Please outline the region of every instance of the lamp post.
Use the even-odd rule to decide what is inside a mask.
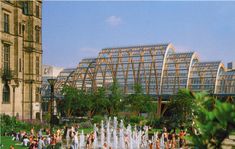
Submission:
[[[56,82],[56,79],[52,78],[46,80],[49,82],[49,83],[51,87],[51,109],[50,113],[51,111],[50,124],[50,130],[52,134],[54,123],[54,117],[56,116],[55,107],[56,106],[54,102],[54,86]]]
[[[40,121],[42,124],[42,88],[41,86],[39,91],[40,93],[40,100],[39,98],[40,104]]]
[[[13,90],[13,96],[12,109],[12,116],[16,116],[15,113],[15,88],[18,87],[19,83],[18,85],[18,81],[14,80],[11,85]]]
[[[18,86],[14,84],[12,85],[13,91],[13,97],[12,110],[12,116],[15,116],[15,88]]]

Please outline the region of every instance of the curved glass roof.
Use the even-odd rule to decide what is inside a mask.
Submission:
[[[173,45],[171,44],[159,44],[155,45],[146,45],[126,47],[108,48],[102,49],[97,57],[98,58],[86,58],[81,60],[76,69],[66,69],[60,73],[56,86],[57,91],[59,92],[62,86],[66,84],[85,90],[95,89],[98,87],[109,87],[115,79],[117,81],[125,94],[130,94],[134,92],[133,88],[135,83],[141,83],[144,93],[155,95],[169,95],[177,93],[180,88],[188,88],[194,91],[202,91],[204,90],[219,94],[230,93],[235,93],[235,71],[225,71],[223,64],[219,61],[205,62],[200,62],[196,53],[192,52],[177,53]]]

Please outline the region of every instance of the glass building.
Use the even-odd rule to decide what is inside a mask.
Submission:
[[[109,48],[102,49],[96,58],[90,58],[82,59],[77,68],[66,75],[65,79],[62,74],[59,75],[56,87],[58,93],[61,87],[65,84],[85,90],[95,90],[99,87],[109,87],[115,79],[125,94],[130,94],[134,92],[134,85],[137,83],[141,85],[145,94],[156,95],[169,95],[176,94],[180,88],[188,88],[193,91],[207,91],[214,94],[235,94],[235,71],[231,70],[227,71],[223,64],[219,61],[205,62],[200,62],[198,55],[194,52],[187,52],[181,53],[177,52],[172,44],[159,44],[155,45],[149,45],[125,47]]]

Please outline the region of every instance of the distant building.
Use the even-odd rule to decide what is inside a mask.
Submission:
[[[42,68],[42,77],[57,77],[59,74],[64,68],[62,67],[58,67],[47,65],[43,65]]]
[[[52,78],[57,78],[57,77],[64,68],[62,67],[58,67],[47,65],[43,65],[42,68],[42,85],[41,92],[42,98],[45,98],[45,96],[49,96],[50,94],[50,86],[48,81],[46,80]]]
[[[56,84],[56,91],[59,92],[64,84],[70,85],[79,89],[86,90],[95,90],[99,87],[103,87],[108,88],[115,79],[125,94],[130,94],[134,93],[134,84],[141,84],[144,93],[152,95],[169,95],[176,94],[180,88],[188,88],[194,92],[201,91],[207,91],[214,94],[235,94],[235,71],[227,71],[223,64],[219,61],[203,62],[199,61],[198,55],[194,52],[190,52],[178,53],[172,44],[157,44],[155,45],[148,45],[124,47],[118,47],[102,49],[96,58],[82,59],[79,64],[76,70],[71,72],[71,74],[66,74],[67,78],[65,78]]]
[[[235,67],[235,61],[231,62],[230,61],[227,65],[228,69],[233,69],[234,71]]]
[[[41,98],[40,93],[41,84],[42,52],[42,38],[41,40],[42,30],[41,28],[42,24],[42,0],[1,0],[0,3],[1,7],[0,14],[0,30],[1,34],[0,39],[0,72],[1,76],[0,83],[0,114],[5,113],[6,114],[15,116],[20,119],[31,119],[40,118],[40,102]]]
[[[51,78],[57,78],[57,84],[68,77],[68,75],[72,73],[76,69],[65,69],[61,67],[57,67],[48,65],[43,65],[43,70],[42,68],[43,73],[42,78],[42,86],[41,90],[42,102],[42,112],[44,116],[48,111],[49,113],[50,106],[49,108],[50,104],[51,94],[51,89],[48,81],[47,80]],[[57,102],[58,96],[58,95],[55,91],[55,97],[54,97]]]

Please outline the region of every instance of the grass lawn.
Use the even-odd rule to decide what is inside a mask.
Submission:
[[[27,149],[27,147],[23,147],[20,142],[16,141],[12,141],[12,137],[6,136],[0,136],[0,144],[4,146],[1,146],[0,149],[9,149],[10,146],[13,145],[15,149]]]

